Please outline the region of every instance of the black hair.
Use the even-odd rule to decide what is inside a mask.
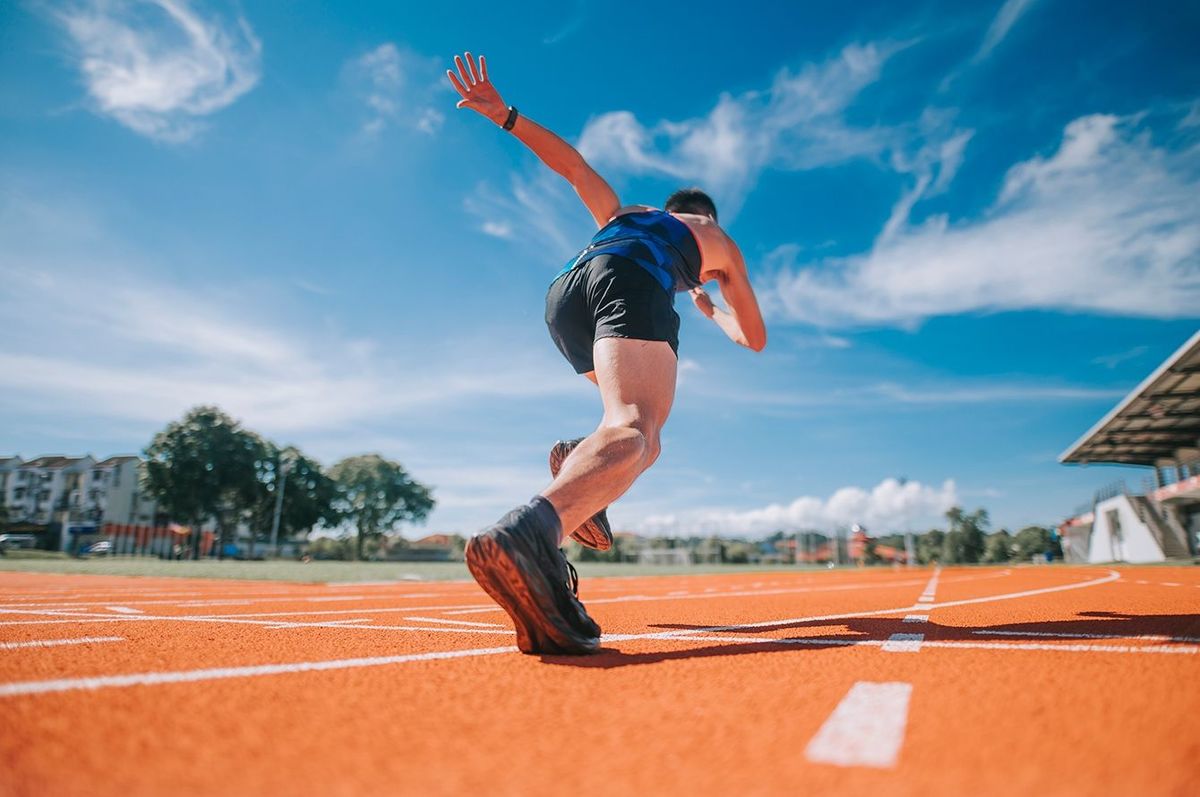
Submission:
[[[717,211],[714,202],[710,196],[698,188],[692,187],[678,190],[667,198],[664,209],[668,212],[688,213],[711,216],[713,220],[717,221]]]

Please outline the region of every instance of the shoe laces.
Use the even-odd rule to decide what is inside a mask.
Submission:
[[[578,585],[579,581],[578,574],[576,570],[560,549],[559,553],[562,561],[566,568],[567,580],[566,582],[575,597],[578,597]]]

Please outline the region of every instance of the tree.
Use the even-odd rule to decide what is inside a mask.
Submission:
[[[985,532],[990,523],[987,511],[981,508],[972,513],[966,513],[959,507],[953,507],[945,514],[949,524],[948,532],[943,543],[945,563],[976,563],[982,558],[985,547]]]
[[[941,561],[945,532],[938,529],[932,529],[917,538],[917,559],[922,564],[929,564]]]
[[[358,559],[362,559],[364,543],[368,537],[376,537],[390,530],[401,521],[423,521],[435,504],[430,488],[414,480],[399,463],[387,460],[376,454],[345,458],[330,469],[329,476],[337,483],[338,495],[333,505],[343,519],[354,524],[357,535],[355,552]]]
[[[264,488],[254,512],[253,526],[257,530],[269,531],[272,527],[277,503],[278,476],[286,466],[287,474],[283,481],[284,486],[282,503],[280,509],[279,539],[287,539],[299,532],[308,532],[319,524],[334,528],[340,521],[340,516],[334,505],[338,498],[337,484],[327,475],[316,461],[310,459],[293,445],[280,449],[268,442],[263,474]]]
[[[157,434],[145,450],[144,487],[174,519],[188,522],[193,528],[191,545],[193,558],[199,558],[200,525],[207,518],[216,518],[218,526],[220,551],[224,548],[225,532],[231,515],[238,515],[253,509],[261,499],[263,487],[259,477],[267,454],[266,444],[259,436],[241,427],[240,423],[213,406],[199,406]]]
[[[1024,528],[1016,534],[1013,542],[1014,558],[1027,561],[1034,557],[1043,556],[1048,552],[1058,558],[1062,557],[1061,543],[1050,529],[1038,526],[1030,526]]]
[[[1006,530],[1002,529],[987,537],[984,554],[982,561],[986,563],[1000,563],[1007,562],[1011,558],[1013,543],[1013,538]]]

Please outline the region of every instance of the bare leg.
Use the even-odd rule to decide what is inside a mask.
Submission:
[[[670,412],[675,392],[677,359],[667,342],[603,337],[594,346],[595,377],[604,406],[604,415],[599,428],[571,453],[554,481],[542,494],[553,505],[559,516],[564,533],[568,534],[599,510],[616,500],[658,457],[660,432]]]

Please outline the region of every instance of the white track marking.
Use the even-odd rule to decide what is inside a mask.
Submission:
[[[516,646],[501,647],[377,657],[345,659],[236,667],[213,668],[189,670],[20,682],[0,684],[0,697],[41,694],[68,691],[198,682],[221,679],[255,677],[285,674],[384,666],[414,662],[516,653]]]
[[[877,639],[816,637],[782,638],[692,634],[685,636],[674,635],[671,631],[651,635],[632,634],[624,635],[603,635],[602,642],[653,640],[670,641],[687,641],[721,643],[732,645],[750,644],[765,645],[803,645],[821,647],[883,647],[887,641]],[[923,641],[922,647],[989,650],[1081,652],[1092,652],[1130,654],[1176,654],[1193,655],[1200,654],[1200,646],[1173,646],[1169,645],[1129,646],[1067,644],[934,641]]]
[[[126,606],[107,606],[105,609],[112,612],[120,614],[141,614],[145,612],[140,609],[133,608]]]
[[[1091,587],[1119,580],[1121,576],[1118,572],[1110,570],[1106,576],[1087,581],[985,597],[950,601],[925,607],[909,606],[859,612],[799,617],[753,623],[706,627],[665,633],[680,636],[699,633],[761,629],[829,620],[899,614],[922,608],[944,608],[1002,601]]]
[[[897,682],[876,683],[861,681],[854,684],[807,746],[805,754],[809,761],[847,767],[857,766],[889,769],[895,766],[904,739],[912,690],[912,684]]]
[[[924,634],[913,634],[897,633],[891,635],[887,641],[883,643],[882,648],[883,652],[900,653],[914,653],[919,651],[924,640]]]
[[[300,627],[342,627],[355,624],[372,622],[372,618],[358,618],[354,619],[349,619],[325,621],[319,624],[308,624],[282,623],[267,625],[262,626],[267,629],[286,629]]]
[[[157,622],[206,623],[244,625],[274,628],[319,628],[324,627],[355,628],[358,626],[342,626],[336,621],[310,622],[269,620],[261,619],[243,619],[238,616],[151,615],[124,615],[118,618],[99,616],[88,613],[73,613],[64,611],[35,613],[51,614],[56,617],[74,617],[76,622],[97,622],[117,620],[127,622]],[[396,626],[365,626],[361,628],[373,630],[417,631],[436,633],[513,633],[508,631],[460,627]]]
[[[902,619],[904,623],[926,623],[929,619],[929,615],[925,614],[911,614],[906,616]]]
[[[1175,642],[1200,643],[1200,637],[1136,634],[1137,635],[1116,634],[1037,632],[989,630],[974,630],[972,634],[983,635],[1056,638],[1061,639],[1115,639],[1145,641]]]
[[[1001,650],[1054,651],[1077,652],[1174,654],[1194,655],[1200,652],[1200,646],[1172,646],[1168,645],[1134,646],[1067,644],[980,642],[929,641],[924,643],[925,647]]]
[[[38,648],[85,644],[115,642],[124,641],[124,637],[84,637],[79,638],[52,640],[40,640],[20,642],[0,642],[0,650],[4,650],[24,648]]]
[[[1182,584],[1175,582],[1162,582],[1163,586],[1173,587],[1177,587],[1182,586]]]
[[[933,602],[935,597],[941,570],[941,566],[935,566],[933,573],[917,602]]]
[[[471,626],[476,627],[498,627],[503,628],[504,626],[500,624],[468,621],[462,620],[453,620],[416,616],[402,618],[410,621],[425,622],[443,624]]]

